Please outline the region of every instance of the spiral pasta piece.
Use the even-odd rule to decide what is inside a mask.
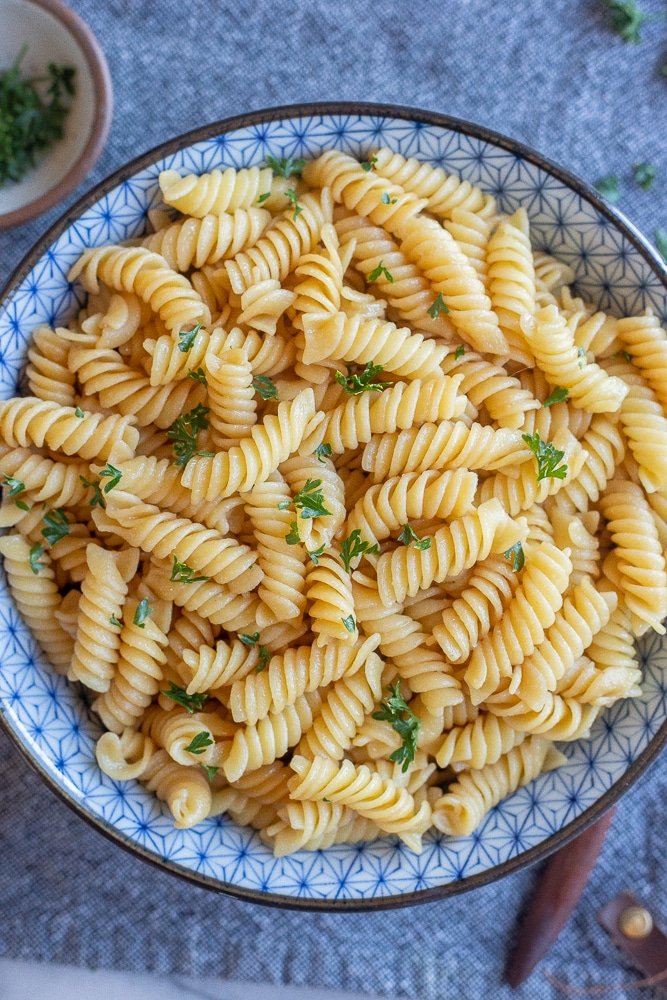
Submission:
[[[665,634],[663,620],[667,615],[667,576],[664,557],[651,511],[641,487],[625,480],[612,480],[607,486],[599,501],[600,510],[607,523],[618,557],[618,566],[624,599],[635,620],[648,625],[661,635]]]
[[[240,340],[243,336],[240,330],[233,330],[228,334],[220,326],[210,331],[203,327],[199,329],[193,326],[194,335],[191,346],[187,350],[182,350],[184,343],[169,334],[164,334],[155,339],[145,339],[142,344],[151,358],[149,375],[151,386],[159,386],[186,379],[189,371],[196,371],[201,365],[207,353],[218,354],[226,347],[230,338],[237,332]]]
[[[141,725],[142,732],[151,737],[157,745],[166,750],[170,757],[179,764],[186,767],[196,763],[205,765],[214,766],[218,764],[223,743],[215,740],[218,736],[224,741],[235,734],[237,727],[216,713],[184,711],[180,706],[173,711],[164,712],[159,706],[155,705],[149,708],[144,715]],[[208,741],[205,746],[190,751],[191,742],[204,733]]]
[[[365,639],[360,638],[353,644],[343,643],[335,640],[323,646],[311,645],[294,647],[272,657],[267,669],[234,682],[230,691],[229,708],[235,721],[253,725],[271,712],[280,712],[302,695],[356,673],[364,665],[379,642],[379,635],[375,634]]]
[[[166,602],[153,601],[150,615],[140,625],[135,622],[139,601],[127,599],[124,608],[125,622],[120,633],[120,644],[117,670],[107,691],[96,699],[92,707],[98,714],[109,731],[120,734],[127,728],[134,727],[158,691],[162,677],[162,667],[166,662],[164,648],[168,643],[167,634],[171,616],[171,606]]]
[[[454,175],[448,175],[443,169],[413,158],[407,158],[386,148],[381,148],[373,154],[375,158],[373,169],[380,177],[385,178],[426,200],[426,209],[441,218],[450,218],[456,209],[477,213],[483,211],[491,196],[487,195],[478,187]]]
[[[210,214],[217,216],[240,209],[249,209],[256,204],[259,196],[271,187],[272,169],[255,167],[236,169],[230,167],[225,170],[215,169],[207,173],[181,175],[175,170],[163,170],[159,176],[159,184],[165,202],[185,214],[201,219]]]
[[[0,433],[6,443],[12,447],[24,447],[31,444],[41,447],[45,446],[54,451],[63,451],[67,456],[77,455],[87,460],[97,459],[121,461],[132,457],[139,438],[133,417],[113,414],[106,417],[101,414],[86,411],[83,417],[77,416],[76,408],[32,397],[19,397],[0,401]]]
[[[632,362],[642,373],[663,408],[667,410],[667,392],[666,386],[667,362],[667,334],[651,309],[647,309],[642,316],[626,318],[617,321],[617,329],[618,335],[632,357]]]
[[[611,376],[620,376],[629,390],[621,404],[620,419],[628,445],[637,464],[639,480],[647,493],[667,490],[667,421],[661,405],[653,392],[645,383],[640,373],[629,364],[619,360],[613,359],[603,365],[605,369]]]
[[[144,238],[142,242],[143,247],[162,256],[172,269],[185,273],[192,267],[199,269],[231,257],[251,247],[257,242],[271,219],[270,213],[262,208],[250,207],[246,209],[237,208],[233,213],[225,211],[218,214],[207,214],[201,217],[180,220]]]
[[[357,635],[357,625],[354,614],[354,605],[350,576],[336,555],[325,553],[318,558],[318,564],[306,569],[306,596],[310,604],[311,629],[317,636],[317,645],[321,646],[331,639],[336,639],[343,642],[351,642]]]
[[[558,683],[556,693],[566,700],[575,699],[580,703],[604,708],[614,704],[618,699],[641,696],[641,669],[624,666],[612,666],[598,667],[587,655],[579,659],[563,676]]]
[[[577,476],[567,479],[557,497],[557,503],[563,504],[582,512],[588,510],[590,503],[596,503],[618,465],[622,462],[625,454],[625,447],[620,430],[605,414],[596,414],[581,441],[584,458],[584,463]]]
[[[37,455],[25,448],[16,448],[3,453],[0,445],[0,473],[4,477],[14,478],[23,483],[25,490],[30,493],[35,503],[47,503],[49,507],[73,506],[82,502],[86,495],[87,488],[82,485],[80,477],[87,477],[91,474],[88,464],[84,462],[63,462]]]
[[[276,416],[267,415],[263,422],[252,428],[250,437],[242,440],[239,446],[234,446],[223,452],[219,452],[212,458],[195,456],[185,468],[181,482],[191,489],[194,502],[224,498],[237,491],[247,492],[257,483],[266,481],[273,471],[299,448],[309,422],[315,413],[313,389],[307,388],[292,400],[280,402]]]
[[[561,553],[550,541],[527,549],[525,566],[520,584],[501,619],[473,650],[464,675],[473,703],[479,704],[497,689],[501,678],[512,676],[512,669],[522,663],[544,639],[545,631],[554,623],[556,615],[563,603],[563,595],[567,587],[572,567],[568,549]]]
[[[213,446],[219,450],[239,445],[242,439],[249,437],[252,429],[256,422],[256,395],[253,385],[253,372],[246,353],[242,348],[225,350],[217,356],[209,352],[205,358],[205,367],[208,384],[208,394],[210,433]]]
[[[346,529],[348,537],[354,530],[359,529],[364,539],[373,544],[388,537],[408,522],[417,518],[440,519],[462,516],[472,511],[478,476],[464,468],[442,472],[431,470],[421,473],[405,473],[370,487],[348,515]]]
[[[139,778],[156,752],[155,745],[151,739],[132,729],[127,729],[120,735],[109,732],[103,733],[97,742],[95,749],[96,758],[101,770],[115,780],[129,780]]]
[[[346,512],[344,482],[329,459],[315,453],[292,456],[280,465],[280,472],[293,494],[300,492],[306,484],[307,480],[320,480],[319,488],[324,498],[324,507],[331,513],[311,519],[298,518],[298,525],[302,543],[309,552],[319,548],[323,545],[329,547],[334,536],[345,520]]]
[[[158,798],[166,803],[174,819],[174,826],[178,829],[188,829],[202,822],[209,813],[211,804],[211,792],[210,783],[203,769],[197,765],[185,767],[172,760],[166,750],[160,749],[155,752],[141,774],[141,780],[149,791],[154,791]]]
[[[433,804],[432,822],[441,832],[453,836],[467,836],[477,828],[488,811],[511,792],[535,779],[540,773],[557,768],[567,760],[550,742],[536,737],[530,737],[521,744],[500,757],[499,761],[476,770],[462,772],[444,795]]]
[[[466,588],[450,607],[442,612],[442,624],[434,626],[432,633],[450,663],[463,663],[480,640],[484,638],[500,620],[514,593],[517,581],[516,574],[512,571],[510,563],[502,555],[492,555],[476,565]]]
[[[301,256],[295,268],[294,275],[300,279],[294,287],[295,297],[294,301],[295,325],[297,329],[301,328],[300,313],[310,313],[333,314],[341,309],[341,295],[343,284],[343,277],[347,263],[347,254],[345,262],[341,259],[337,233],[331,223],[326,223],[322,228],[320,238],[324,248],[323,252],[306,253]]]
[[[283,756],[290,747],[296,746],[303,732],[312,726],[314,715],[321,703],[321,696],[315,691],[298,697],[292,705],[288,705],[282,712],[270,713],[254,726],[241,727],[234,736],[222,766],[227,780],[231,782],[236,781],[245,774],[270,763]]]
[[[111,245],[86,250],[68,273],[68,281],[79,279],[87,291],[98,292],[100,280],[112,289],[135,293],[156,312],[171,332],[192,328],[197,322],[210,323],[211,317],[209,311],[187,278],[172,269],[160,255],[139,247],[127,247]]]
[[[442,373],[440,365],[447,353],[448,347],[419,333],[412,333],[409,328],[397,326],[392,322],[374,318],[367,319],[362,315],[347,316],[345,312],[338,312],[330,316],[313,313],[303,315],[304,345],[301,361],[307,365],[331,359],[364,364],[371,362],[382,365],[385,370],[410,379],[426,379],[440,377]]]
[[[213,624],[222,626],[230,631],[242,631],[254,624],[256,608],[259,602],[253,593],[237,594],[231,591],[228,587],[210,580],[186,583],[171,581],[170,576],[173,567],[165,560],[151,567],[145,578],[146,585],[165,600],[172,600],[176,605],[207,619]]]
[[[489,415],[502,427],[516,429],[522,427],[529,412],[540,409],[541,404],[531,393],[521,386],[520,381],[515,377],[508,375],[504,369],[490,362],[474,352],[467,351],[458,358],[455,351],[447,356],[441,364],[443,372],[450,375],[463,374],[461,390],[477,408],[484,406]]]
[[[233,584],[232,588],[251,589],[259,583],[262,577],[261,571],[255,566],[256,554],[248,547],[229,537],[223,537],[219,532],[144,502],[132,494],[116,488],[108,494],[106,511],[97,508],[92,512],[97,530],[114,532],[131,545],[146,552],[153,552],[159,559],[172,557],[179,563],[184,563],[197,573],[223,584]]]
[[[241,296],[254,282],[272,279],[282,282],[295,267],[300,257],[312,252],[318,241],[320,231],[325,224],[332,221],[332,204],[330,192],[325,188],[319,193],[307,193],[299,197],[299,212],[289,209],[273,222],[253,247],[224,262],[227,277],[233,291]]]
[[[568,389],[568,399],[575,408],[582,408],[594,413],[618,411],[628,391],[622,380],[608,374],[596,364],[588,362],[582,349],[583,358],[574,343],[574,339],[565,319],[555,306],[547,306],[535,313],[534,318],[524,314],[522,328],[525,338],[535,355],[536,361],[551,385]]]
[[[413,546],[404,546],[381,556],[377,565],[378,591],[383,604],[404,600],[407,595],[414,596],[419,589],[424,589],[434,582],[441,582],[448,576],[456,576],[476,562],[486,558],[491,552],[503,552],[525,538],[526,530],[525,522],[515,522],[503,509],[499,501],[493,499],[482,504],[473,512],[433,532],[429,549],[418,550]]]
[[[521,317],[535,315],[536,308],[535,273],[529,235],[528,217],[525,209],[520,208],[510,218],[499,223],[489,241],[487,252],[489,295],[501,329],[510,347],[510,356],[513,360],[533,366],[534,362],[533,352],[527,347],[520,323]]]
[[[94,691],[103,692],[108,690],[118,662],[120,642],[119,630],[110,620],[122,618],[122,607],[128,590],[127,585],[137,571],[139,552],[135,549],[126,549],[120,552],[102,548],[91,542],[86,548],[87,571],[82,583],[80,609],[75,645],[68,673],[69,679],[81,681]]]
[[[480,715],[473,721],[463,726],[453,728],[446,733],[435,754],[435,758],[439,767],[455,766],[455,770],[470,769],[478,770],[485,766],[497,763],[500,758],[522,743],[526,734],[512,728],[504,718],[485,713]]]
[[[599,714],[600,708],[594,705],[585,705],[572,698],[564,698],[560,695],[549,692],[546,697],[544,706],[538,711],[529,710],[518,696],[503,692],[491,696],[487,705],[489,712],[503,717],[508,725],[518,731],[531,734],[531,736],[543,736],[552,741],[560,740],[569,742],[588,736],[592,725]]]
[[[442,420],[438,423],[423,423],[421,427],[371,435],[363,453],[362,468],[370,473],[371,481],[379,483],[401,474],[422,473],[432,470],[453,469],[500,469],[524,462],[531,456],[519,432],[504,428],[496,429],[476,423],[468,427],[463,423]]]
[[[0,538],[0,552],[5,558],[4,564],[9,587],[19,612],[58,673],[64,673],[69,669],[73,652],[72,638],[63,628],[55,616],[61,605],[61,599],[48,556],[44,554],[39,557],[37,573],[33,570],[30,558],[31,550],[27,541],[21,535],[7,535]]]
[[[280,282],[272,278],[264,280],[258,280],[241,295],[241,311],[237,318],[238,325],[248,327],[272,336],[276,333],[278,321],[285,311],[294,301],[296,293],[281,287]]]
[[[118,348],[127,345],[137,333],[141,326],[151,318],[150,308],[134,293],[120,292],[111,295],[105,313],[100,319],[97,340],[97,346],[104,349],[109,348]]]
[[[237,638],[229,642],[219,638],[214,647],[202,644],[198,649],[183,649],[182,658],[188,670],[189,677],[186,690],[187,694],[214,692],[224,686],[232,684],[245,677],[258,666],[259,657],[256,645],[249,646]]]
[[[72,406],[75,395],[75,376],[68,366],[68,359],[70,344],[59,334],[58,329],[52,330],[48,325],[40,325],[33,331],[31,344],[28,349],[29,362],[26,371],[29,387],[33,395],[42,399],[55,401],[62,406]]]
[[[470,211],[465,208],[454,208],[451,212],[451,218],[443,223],[444,227],[455,240],[487,288],[488,284],[487,248],[493,229],[493,223],[497,213],[495,199],[490,195],[482,211],[476,212]]]

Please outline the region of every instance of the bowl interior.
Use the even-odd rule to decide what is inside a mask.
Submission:
[[[0,592],[0,647],[4,650],[0,680],[0,709],[4,722],[31,762],[71,806],[121,843],[162,866],[201,883],[260,901],[306,906],[381,906],[413,902],[480,884],[536,858],[593,819],[653,758],[667,736],[667,651],[660,636],[647,636],[640,646],[645,675],[642,698],[618,703],[598,720],[589,739],[562,746],[569,764],[538,779],[494,808],[473,836],[455,839],[429,834],[422,855],[414,856],[396,838],[275,859],[254,832],[220,816],[190,830],[175,830],[166,809],[137,783],[112,781],[97,769],[93,747],[100,730],[79,689],[52,673],[13,605],[3,582]],[[52,242],[28,260],[0,306],[0,397],[14,395],[31,330],[40,322],[61,322],[78,306],[64,274],[84,248],[132,237],[145,231],[147,210],[159,202],[157,175],[164,168],[201,172],[219,167],[262,164],[267,154],[312,157],[333,146],[360,155],[379,145],[444,166],[496,195],[503,212],[526,206],[535,248],[546,250],[575,267],[579,293],[612,313],[636,312],[650,305],[663,317],[667,312],[666,288],[659,266],[639,236],[617,219],[584,186],[533,154],[480,129],[434,115],[396,110],[323,112],[282,109],[216,125],[165,145],[93,192],[82,205],[75,223],[58,226]]]

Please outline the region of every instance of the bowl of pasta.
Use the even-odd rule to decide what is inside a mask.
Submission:
[[[99,184],[44,236],[13,275],[0,301],[0,473],[3,484],[0,719],[41,777],[82,817],[134,853],[194,882],[254,901],[307,908],[370,908],[419,902],[481,885],[545,855],[593,822],[654,759],[667,737],[665,654],[667,509],[667,276],[664,264],[639,233],[586,185],[524,146],[482,128],[434,113],[376,105],[282,107],[219,122],[165,143]]]

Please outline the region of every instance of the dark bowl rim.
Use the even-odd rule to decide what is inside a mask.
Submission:
[[[602,198],[593,187],[530,147],[484,126],[436,112],[396,105],[361,102],[319,102],[279,106],[233,116],[197,128],[159,144],[111,173],[66,210],[34,245],[14,270],[0,294],[0,307],[4,303],[49,247],[83,212],[116,186],[160,159],[191,145],[237,129],[283,119],[336,115],[363,116],[402,119],[461,133],[499,147],[537,166],[566,185],[589,202],[628,239],[650,266],[667,290],[667,264],[637,228],[619,211]],[[539,844],[488,870],[448,883],[403,894],[369,899],[302,898],[260,891],[224,882],[190,870],[124,839],[117,829],[85,811],[79,803],[69,797],[32,755],[6,720],[0,705],[0,722],[22,755],[55,795],[86,822],[129,853],[191,883],[243,900],[274,907],[325,912],[384,910],[430,902],[482,887],[545,858],[564,846],[598,820],[630,788],[655,760],[667,741],[667,719],[620,778],[594,803],[573,820]]]

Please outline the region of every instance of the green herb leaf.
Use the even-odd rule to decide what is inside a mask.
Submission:
[[[321,479],[307,479],[303,487],[293,498],[291,502],[283,501],[278,505],[281,510],[293,506],[299,510],[301,519],[315,518],[332,514],[324,505],[326,501],[320,488],[322,484]]]
[[[645,13],[640,10],[634,0],[606,0],[610,15],[612,29],[622,38],[626,41],[635,44],[640,43],[641,39],[640,31],[644,22],[656,19],[665,15],[661,14],[654,15]]]
[[[349,536],[341,542],[341,558],[347,572],[351,572],[351,564],[354,559],[362,555],[366,555],[379,554],[379,547],[378,543],[371,544],[370,542],[361,540],[361,529],[354,529]]]
[[[204,730],[195,735],[188,746],[184,748],[186,752],[198,755],[204,753],[206,749],[214,744],[214,740],[211,739],[208,731]]]
[[[75,416],[80,419],[85,417],[85,413],[81,408],[77,406],[75,409]]]
[[[359,395],[366,391],[382,391],[392,384],[388,382],[376,382],[372,381],[378,373],[384,370],[384,366],[380,365],[375,365],[372,361],[368,361],[361,373],[353,373],[352,369],[348,366],[348,374],[346,375],[339,371],[335,372],[335,379],[345,390],[349,395]]]
[[[203,368],[199,367],[195,370],[189,370],[186,377],[188,377],[206,386],[207,386],[207,378]]]
[[[259,661],[257,666],[255,669],[255,673],[262,672],[270,662],[272,655],[268,648],[264,645],[260,645],[258,648],[259,656]]]
[[[261,633],[257,632],[253,634],[238,634],[239,640],[244,644],[251,647],[255,645],[259,640]]]
[[[525,561],[525,556],[522,544],[519,540],[515,545],[508,549],[503,554],[506,559],[512,559],[512,571],[517,572],[523,568]]]
[[[153,610],[149,603],[148,598],[144,597],[138,604],[133,619],[133,624],[141,628],[145,628],[145,620],[149,617]]]
[[[657,173],[657,167],[651,163],[646,162],[633,165],[634,181],[645,191],[648,191],[652,186]]]
[[[269,192],[265,192],[259,196],[258,196],[257,200],[258,204],[261,204],[267,200],[271,195],[271,191],[267,191]]]
[[[621,358],[627,363],[631,363],[633,359],[632,355],[628,351],[624,349],[615,353],[612,357],[617,358]]]
[[[218,771],[219,767],[201,764],[200,766],[204,768],[207,773],[209,781],[211,782],[213,778]]]
[[[192,349],[196,337],[202,327],[202,323],[197,323],[193,329],[189,331],[180,331],[178,335],[179,339],[178,349],[183,353],[188,353]]]
[[[341,619],[347,631],[351,633],[356,630],[356,623],[353,615]]]
[[[177,558],[174,554],[173,559],[173,565],[170,578],[171,582],[178,582],[188,584],[206,581],[210,578],[202,575],[198,576],[193,575],[195,571],[185,563],[178,562]]]
[[[298,196],[296,192],[292,189],[288,189],[285,193],[285,195],[292,204],[294,208],[293,221],[297,221],[296,220],[299,214],[303,211],[302,207],[298,203]]]
[[[378,265],[368,275],[366,279],[367,283],[371,283],[378,280],[384,275],[385,279],[390,283],[394,283],[394,279],[389,271],[383,264],[383,259],[381,259]]]
[[[314,453],[317,457],[320,462],[324,463],[324,459],[332,456],[332,446],[328,443],[324,442],[315,448]]]
[[[298,544],[301,540],[297,520],[290,522],[290,530],[285,537],[285,540],[288,545],[293,545]]]
[[[252,381],[252,387],[260,396],[264,400],[279,400],[278,390],[272,379],[267,376],[261,375],[255,375]]]
[[[465,355],[465,346],[461,344],[456,347],[454,354],[454,360],[458,360]]]
[[[594,185],[597,190],[601,194],[610,202],[614,204],[618,202],[620,198],[620,183],[617,175],[608,175],[597,180]]]
[[[420,539],[418,535],[413,530],[410,525],[406,523],[403,526],[397,540],[407,546],[413,541],[415,544],[415,548],[419,550],[426,550],[430,549],[431,543],[431,538],[427,537]]]
[[[176,419],[166,433],[166,437],[173,441],[173,451],[177,457],[173,464],[185,467],[194,455],[203,453],[197,451],[197,438],[199,431],[209,427],[209,422],[206,416],[211,410],[199,403],[194,409]]]
[[[87,480],[83,476],[79,476],[80,481],[85,488],[91,488],[93,491],[93,496],[88,505],[92,508],[98,506],[103,509],[106,509],[106,503],[101,493],[99,482],[91,482]]]
[[[55,545],[58,541],[65,537],[69,534],[69,522],[62,508],[57,508],[50,513],[43,516],[42,520],[46,526],[41,533],[51,546]]]
[[[321,546],[314,550],[309,550],[308,554],[311,560],[316,567],[319,563],[319,557],[324,554],[325,546],[324,542]]]
[[[24,491],[25,491],[25,486],[24,482],[10,476],[4,476],[3,481],[2,480],[4,486],[9,487],[8,497],[10,498],[15,496]]]
[[[189,695],[183,687],[176,685],[173,681],[169,681],[169,690],[162,690],[161,693],[186,709],[190,714],[203,709],[205,703],[209,696],[206,692]]]
[[[21,500],[16,500],[15,504],[18,508],[26,512],[27,512],[31,509],[25,501]]]
[[[566,401],[569,395],[569,391],[567,388],[555,387],[549,396],[543,401],[543,407],[549,407],[554,404]]]
[[[660,227],[655,230],[655,244],[658,251],[663,257],[667,261],[667,230],[661,227]]]
[[[559,463],[564,457],[564,452],[559,450],[550,442],[544,442],[536,430],[532,436],[526,433],[522,434],[523,439],[536,457],[538,469],[537,483],[546,478],[565,479],[568,469],[567,463],[559,467]]]
[[[44,546],[40,544],[36,544],[30,548],[29,557],[29,564],[32,571],[36,576],[38,574],[40,569],[46,568],[46,565],[38,561],[45,552]]]
[[[109,623],[114,626],[121,628],[123,627],[122,622],[117,619],[115,615],[116,614],[112,614],[109,619]]]
[[[391,198],[387,191],[383,191],[381,197],[382,203],[386,205],[393,204],[397,203],[398,199],[397,197]]]
[[[268,153],[266,160],[267,164],[275,174],[287,178],[293,175],[300,175],[305,165],[305,159],[288,157],[278,158]]]
[[[110,481],[105,485],[103,490],[104,494],[108,494],[120,481],[122,477],[121,471],[117,469],[109,463],[107,462],[106,466],[99,474],[99,478],[110,477]]]
[[[448,306],[445,304],[442,293],[438,293],[437,297],[427,311],[430,317],[435,320],[441,314],[448,314],[450,310]]]
[[[417,747],[418,734],[422,724],[420,719],[413,713],[401,695],[400,690],[400,680],[398,680],[393,690],[389,687],[390,696],[386,702],[380,702],[380,711],[373,713],[373,718],[379,721],[388,721],[401,738],[402,746],[390,755],[389,759],[402,764],[402,771],[405,773],[415,758]]]
[[[361,168],[366,172],[370,172],[377,161],[377,156],[373,155],[369,160],[363,161],[360,164]]]

